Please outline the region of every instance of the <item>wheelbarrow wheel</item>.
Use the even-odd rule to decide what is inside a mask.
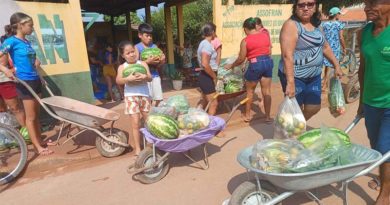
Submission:
[[[153,167],[135,175],[134,177],[140,182],[144,184],[151,184],[159,181],[168,174],[169,166],[167,160],[163,160],[162,162],[154,167]],[[135,165],[135,169],[139,169],[150,166],[154,163],[153,155],[153,151],[151,147],[147,147],[143,150],[142,150],[136,160]],[[156,161],[162,158],[161,152],[160,154],[158,150],[156,150],[156,157],[155,159]]]
[[[100,137],[97,137],[95,143],[96,143],[96,147],[98,151],[102,156],[110,158],[111,157],[115,157],[120,155],[124,152],[126,148],[122,146],[115,144],[109,142]],[[110,129],[106,129],[102,132],[106,137],[114,141],[125,143],[127,143],[127,138],[124,132],[118,129],[114,128],[113,127],[112,134],[110,134]]]
[[[359,99],[360,97],[360,85],[358,80],[358,76],[356,73],[349,81],[344,90],[344,95],[346,103],[352,103]]]
[[[258,187],[256,181],[247,181],[238,186],[234,191],[229,202],[229,205],[255,205],[264,203],[269,201],[276,196],[277,196],[277,194],[273,185],[272,185],[267,181],[261,180],[260,182],[261,186],[261,190],[260,191]]]

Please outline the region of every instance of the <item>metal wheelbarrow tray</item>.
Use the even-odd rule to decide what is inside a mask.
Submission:
[[[266,180],[270,182],[274,185],[281,188],[292,191],[301,191],[308,190],[319,187],[342,181],[350,178],[354,176],[358,173],[366,168],[370,165],[381,159],[382,155],[378,152],[374,150],[365,147],[361,145],[353,144],[351,149],[353,153],[359,161],[351,164],[342,166],[338,166],[326,169],[320,170],[301,173],[272,173],[257,169],[253,167],[250,162],[250,158],[252,153],[253,146],[246,148],[239,153],[237,157],[238,162],[245,168],[258,174],[261,178]]]
[[[128,173],[131,174],[133,179],[145,184],[149,184],[154,183],[162,179],[168,173],[169,167],[167,160],[170,153],[182,153],[189,159],[196,164],[198,168],[205,170],[209,168],[208,157],[208,153],[206,147],[207,142],[215,136],[219,131],[223,130],[226,124],[222,118],[213,116],[210,116],[210,125],[204,129],[181,138],[170,140],[159,139],[150,133],[144,128],[140,129],[144,136],[144,146],[148,142],[152,144],[152,147],[145,147],[141,152],[134,163],[129,166]],[[193,158],[189,152],[192,149],[203,145],[203,152],[204,156],[203,160],[204,164],[202,164]]]
[[[359,160],[347,165],[337,166],[320,170],[301,173],[271,173],[252,167],[250,158],[252,154],[253,145],[240,151],[237,157],[238,162],[249,172],[255,172],[255,181],[246,181],[236,188],[229,201],[229,205],[243,204],[245,203],[249,204],[272,205],[279,203],[298,192],[303,192],[311,199],[317,202],[317,204],[322,204],[320,200],[309,190],[338,182],[342,184],[341,188],[337,188],[342,192],[341,196],[343,200],[344,205],[348,204],[347,196],[348,184],[356,178],[367,174],[385,161],[390,158],[390,151],[383,155],[375,150],[356,144],[352,144],[351,151]],[[349,133],[362,117],[358,115],[354,120],[345,130],[346,133]]]
[[[86,126],[93,127],[98,127],[103,125],[111,121],[115,121],[120,118],[120,114],[116,112],[110,110],[79,101],[65,97],[61,96],[51,96],[53,97],[41,98],[42,102],[46,104],[59,116],[63,118]]]
[[[110,110],[62,96],[55,96],[46,83],[42,83],[50,95],[50,97],[42,98],[25,82],[17,78],[16,81],[26,87],[33,96],[50,116],[60,121],[61,123],[61,127],[56,140],[57,145],[59,145],[59,139],[64,129],[67,129],[66,140],[61,144],[64,144],[77,136],[87,130],[95,132],[98,136],[96,139],[95,144],[97,149],[102,156],[109,157],[113,157],[118,156],[124,152],[126,147],[130,147],[127,143],[127,137],[124,132],[113,127],[115,122],[120,118],[120,114]],[[76,134],[69,135],[72,126],[75,126],[79,128]],[[112,122],[110,128],[104,128],[103,125],[109,122]]]

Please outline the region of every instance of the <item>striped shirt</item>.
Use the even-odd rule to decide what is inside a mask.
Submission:
[[[302,24],[296,21],[295,20],[298,30],[298,38],[296,46],[294,53],[294,72],[296,78],[309,78],[317,76],[321,74],[322,70],[324,56],[323,53],[323,48],[325,41],[323,34],[319,28],[316,28],[312,31],[306,31]],[[279,65],[279,70],[283,72],[284,70],[283,60],[281,58],[281,62]]]

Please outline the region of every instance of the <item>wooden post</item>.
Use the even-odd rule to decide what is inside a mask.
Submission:
[[[132,43],[133,39],[132,31],[131,22],[131,18],[130,11],[128,12],[126,12],[126,25],[128,33],[128,41],[129,39]]]
[[[167,52],[167,63],[172,65],[173,63],[174,65],[174,50],[173,37],[172,26],[171,11],[169,6],[165,5],[164,8],[165,24],[166,30],[166,34]]]
[[[111,15],[111,22],[110,20],[112,32],[113,45],[114,45],[118,44],[116,42],[116,31],[114,23],[114,17],[115,16]]]
[[[151,11],[150,4],[150,0],[147,0],[145,4],[145,17],[146,23],[151,24]]]
[[[177,28],[178,35],[179,45],[182,49],[184,46],[184,31],[183,20],[184,22],[183,15],[183,6],[182,4],[178,4],[177,6],[176,4],[177,21]],[[180,50],[180,53],[183,54],[183,50]]]
[[[220,39],[222,36],[222,0],[213,0],[213,22],[216,26],[217,27],[216,32],[217,35]],[[235,5],[233,4],[235,3],[230,0],[228,1],[228,5]]]

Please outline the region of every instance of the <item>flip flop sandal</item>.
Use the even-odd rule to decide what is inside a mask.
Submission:
[[[46,148],[42,150],[38,153],[40,156],[46,156],[50,155],[54,153],[54,151],[50,150]]]
[[[373,179],[368,182],[368,187],[374,190],[379,191],[380,191],[381,185],[381,184],[380,180],[376,177],[373,178]]]
[[[49,139],[50,140],[48,140],[41,145],[44,146],[55,146],[59,144],[57,142],[53,142],[53,141]]]

